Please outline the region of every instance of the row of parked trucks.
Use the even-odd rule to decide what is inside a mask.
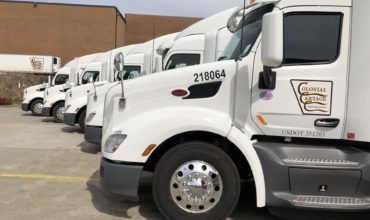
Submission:
[[[370,1],[354,0],[258,0],[246,6],[227,10],[198,22],[181,32],[160,37],[141,44],[127,46],[110,51],[78,58],[65,65],[47,85],[38,85],[25,90],[22,109],[37,115],[52,116],[57,121],[73,126],[78,124],[85,133],[85,141],[101,145],[102,156],[100,172],[102,187],[129,200],[138,201],[139,182],[143,171],[153,172],[152,193],[157,206],[167,219],[223,219],[233,211],[238,202],[242,180],[254,180],[257,207],[269,207],[337,211],[368,211],[370,207],[370,148],[370,104],[366,98],[369,93],[370,40]]]

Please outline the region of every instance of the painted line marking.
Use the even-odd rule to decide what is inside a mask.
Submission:
[[[50,180],[69,181],[87,181],[91,178],[87,177],[79,176],[62,176],[48,175],[30,174],[0,174],[0,178],[16,178],[35,179],[39,179]]]

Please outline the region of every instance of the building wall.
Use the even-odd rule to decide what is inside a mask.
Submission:
[[[0,2],[0,52],[12,54],[26,54],[53,55],[61,57],[63,64],[76,57],[93,53],[107,51],[123,45],[125,40],[124,36],[125,22],[122,17],[118,16],[116,8],[112,7],[106,7],[84,6],[72,5],[32,3]]]
[[[117,16],[117,25],[116,42],[116,48],[119,47],[121,47],[125,45],[125,37],[126,37],[125,33],[125,29],[126,23],[122,16]]]
[[[187,27],[202,19],[198,18],[175,17],[167,16],[158,16],[146,15],[130,14],[126,14],[126,42],[125,40],[126,45],[135,44],[145,42],[153,38],[153,32],[155,37],[157,37],[168,34],[181,31]]]
[[[0,0],[0,53],[5,54],[54,55],[62,58],[62,65],[76,57],[99,52],[103,52],[126,45],[142,43],[153,38],[153,29],[155,28],[154,38],[167,34],[181,31],[192,24],[200,20],[199,18],[193,18],[161,16],[126,14],[125,18],[119,13],[115,7],[46,3],[18,2],[12,2],[9,0]]]

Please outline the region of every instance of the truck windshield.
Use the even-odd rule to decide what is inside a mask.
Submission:
[[[67,74],[58,74],[60,75],[56,75],[54,79],[54,85],[61,85],[65,83],[66,83],[67,79],[68,81],[69,75]]]
[[[123,69],[123,72],[117,75],[117,81],[119,81],[121,80],[121,76],[123,73],[124,77],[124,80],[131,79],[135,78],[139,76],[141,72],[141,67],[139,66],[127,65],[127,66],[125,65]]]
[[[98,80],[99,74],[101,72],[97,71],[86,71],[83,76],[82,79],[82,84],[86,84],[89,83],[89,80],[92,76],[94,82],[96,82]]]
[[[262,21],[264,14],[268,13],[272,11],[274,6],[273,4],[268,4],[253,11],[246,15],[244,22],[244,26],[239,28],[233,35],[233,36],[225,50],[224,55],[219,60],[227,60],[236,59],[239,57],[244,57],[248,55],[256,41],[262,30]],[[241,45],[241,39],[244,39]]]

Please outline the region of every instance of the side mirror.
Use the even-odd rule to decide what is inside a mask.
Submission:
[[[264,65],[263,72],[260,73],[259,80],[259,88],[271,90],[275,89],[276,85],[276,72],[272,71],[272,68],[275,68],[281,66],[283,62],[283,15],[284,15],[282,11],[277,11],[266,14],[263,19],[262,34],[262,52],[261,57],[263,65]]]
[[[273,68],[278,67],[282,64],[283,60],[283,11],[278,11],[276,12],[272,12],[267,14],[263,17],[262,36],[262,61],[263,65],[269,67]]]
[[[94,81],[93,77],[90,77],[89,79],[89,83],[93,83]]]
[[[48,76],[48,83],[50,87],[51,84],[51,76]]]
[[[120,53],[116,54],[116,55],[114,59],[114,65],[115,71],[120,72],[124,71],[123,70],[124,62],[124,58],[123,53]]]

